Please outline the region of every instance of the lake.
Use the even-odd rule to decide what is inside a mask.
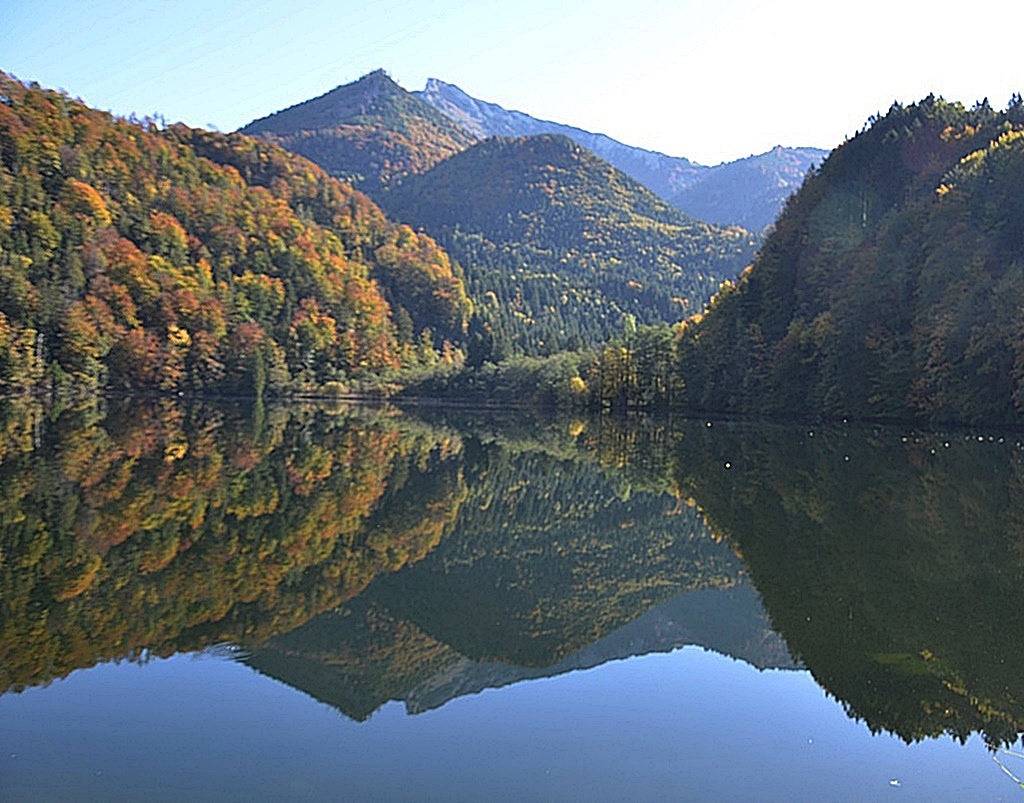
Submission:
[[[575,419],[433,407],[251,406],[128,400],[57,410],[23,400],[0,401],[0,798],[12,800],[206,799],[419,800],[1003,800],[1021,796],[1024,767],[1024,453],[1019,436],[1003,433],[598,416]]]

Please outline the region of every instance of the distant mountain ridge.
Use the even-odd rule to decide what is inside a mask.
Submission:
[[[336,177],[351,182],[381,203],[381,192],[488,137],[497,136],[514,138],[550,134],[566,136],[625,172],[664,200],[694,218],[719,225],[738,225],[756,232],[772,224],[789,195],[798,188],[810,166],[821,163],[828,151],[815,148],[778,146],[768,152],[709,167],[687,159],[628,145],[608,136],[569,125],[539,119],[469,95],[457,86],[431,77],[421,91],[408,92],[380,68],[348,84],[249,123],[240,132],[264,137],[318,163]]]
[[[539,119],[518,111],[508,110],[496,104],[474,98],[456,86],[430,77],[424,90],[413,93],[445,114],[465,129],[481,139],[496,136],[513,138],[546,134],[554,134],[566,136],[635,178],[658,195],[665,198],[698,181],[707,168],[683,157],[673,157],[660,153],[627,145],[603,134],[590,132],[576,127]]]
[[[805,176],[812,167],[822,163],[829,152],[814,148],[789,148],[779,145],[769,151],[722,164],[708,169],[699,180],[667,196],[666,200],[694,217],[716,223],[733,222],[755,231],[760,231],[773,224],[789,196],[799,189]]]
[[[779,146],[765,153],[711,167],[698,164],[684,157],[676,157],[627,145],[605,135],[550,121],[540,120],[522,112],[508,110],[496,104],[474,98],[452,84],[431,77],[422,91],[412,93],[445,114],[467,131],[480,138],[494,136],[517,137],[544,134],[560,134],[568,137],[630,175],[653,192],[695,218],[722,225],[737,224],[756,232],[771,224],[788,196],[797,189],[810,166],[823,160],[828,151],[815,148],[786,148]]]

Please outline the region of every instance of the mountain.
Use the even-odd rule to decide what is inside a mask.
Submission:
[[[697,181],[674,190],[663,197],[675,206],[700,219],[718,223],[732,222],[754,231],[761,231],[773,224],[789,196],[797,190],[811,167],[822,162],[829,152],[814,148],[788,148],[777,146],[770,151],[708,168]]]
[[[0,74],[0,389],[62,388],[263,393],[293,390],[369,377],[433,357],[433,346],[461,340],[470,308],[463,284],[445,253],[428,237],[389,221],[373,202],[308,161],[274,145],[241,134],[223,135],[175,125],[160,131],[152,122],[135,123],[94,110],[65,96]]]
[[[400,181],[406,176],[424,171],[437,162],[471,145],[476,138],[430,105],[402,88],[382,70],[376,70],[349,84],[340,86],[320,96],[251,122],[241,129],[242,133],[261,136],[317,163],[332,175],[349,181],[376,198],[383,188]]]
[[[758,238],[743,229],[718,227],[687,217],[622,172],[564,136],[544,135],[516,139],[490,138],[391,188],[384,201],[390,213],[433,234],[465,268],[467,283],[478,304],[477,314],[497,341],[529,353],[547,352],[600,342],[621,331],[625,315],[647,324],[676,321],[700,308],[725,279],[734,277],[751,259]]]
[[[243,133],[262,137],[314,161],[334,176],[349,182],[381,202],[383,191],[492,135],[515,138],[543,134],[563,135],[608,161],[690,216],[722,225],[738,225],[757,232],[772,223],[788,195],[798,187],[807,168],[823,159],[827,152],[811,148],[781,148],[714,167],[623,144],[607,136],[540,119],[471,97],[454,85],[431,78],[421,92],[407,92],[380,69],[324,94],[254,121],[239,130]]]
[[[423,90],[414,94],[441,111],[465,129],[481,139],[496,136],[511,138],[549,134],[565,136],[609,162],[638,181],[660,197],[667,198],[685,187],[700,181],[707,168],[682,157],[675,157],[627,145],[602,134],[589,132],[576,127],[538,119],[522,112],[507,110],[496,104],[473,98],[456,86],[431,77]]]
[[[624,144],[609,137],[566,125],[538,119],[518,111],[509,111],[498,105],[473,98],[455,85],[431,77],[422,91],[414,94],[447,115],[464,129],[480,138],[493,136],[516,137],[550,134],[564,135],[616,166],[656,194],[695,218],[723,225],[735,224],[757,232],[773,222],[786,199],[800,184],[803,176],[811,165],[822,161],[828,151],[812,148],[776,148],[766,153],[712,167],[697,164],[683,157],[674,157]]]
[[[626,319],[645,324],[672,323],[701,308],[724,280],[734,278],[751,260],[758,238],[741,228],[707,225],[687,216],[573,140],[558,134],[476,141],[480,127],[469,120],[469,130],[416,95],[405,91],[380,70],[324,95],[252,123],[242,129],[310,157],[334,175],[352,177],[390,213],[439,239],[462,267],[477,311],[469,332],[470,364],[495,361],[511,354],[539,355],[594,345],[619,333]],[[648,152],[649,175],[677,175],[677,184],[687,183],[680,170],[692,173],[696,166]],[[639,165],[638,151],[576,129],[565,129],[594,148],[630,156],[633,166]]]
[[[904,419],[1019,426],[1024,412],[1024,347],[1019,312],[1024,300],[1024,102],[1016,95],[1005,112],[996,112],[985,102],[970,109],[932,97],[909,106],[898,105],[834,152],[791,199],[752,269],[715,299],[703,320],[685,326],[678,344],[689,406],[708,410]]]

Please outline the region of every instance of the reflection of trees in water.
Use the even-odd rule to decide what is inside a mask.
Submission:
[[[364,716],[383,701],[462,667],[459,683],[473,684],[467,660],[544,667],[566,660],[666,600],[692,589],[733,586],[749,570],[776,627],[822,685],[873,730],[890,730],[909,740],[947,732],[961,738],[980,730],[992,744],[1015,737],[1024,722],[1019,668],[1024,651],[1024,475],[1021,449],[1014,440],[963,435],[903,436],[895,430],[616,419],[519,421],[467,413],[457,429],[444,419],[428,425],[392,411],[360,412],[262,408],[251,411],[156,402],[58,414],[23,400],[7,400],[0,414],[0,683],[5,689],[39,683],[102,660],[198,648],[224,640],[253,645],[273,639],[260,667],[325,697],[354,695],[345,709]]]
[[[310,409],[258,408],[249,412],[160,402],[81,413],[68,411],[37,427],[11,426],[3,464],[6,494],[2,573],[5,686],[39,683],[101,660],[198,648],[225,640],[252,645],[290,630],[360,593],[374,579],[437,553],[421,572],[403,574],[400,583],[377,583],[374,598],[395,617],[402,645],[424,640],[457,655],[545,666],[577,651],[683,590],[734,585],[742,572],[738,558],[712,541],[694,514],[668,495],[642,492],[607,444],[635,444],[630,434],[557,422],[530,434],[457,436],[448,425],[427,426],[393,412],[328,414]],[[399,665],[420,666],[420,658],[401,657],[403,646],[394,650]],[[312,660],[335,662],[337,657],[303,650]],[[12,412],[8,422],[32,419]]]
[[[262,671],[300,688],[356,718],[364,718],[388,699],[404,699],[412,708],[473,690],[687,643],[706,643],[744,653],[759,663],[790,665],[783,646],[772,638],[755,593],[684,604],[685,592],[738,590],[743,578],[742,562],[727,546],[714,540],[694,509],[680,506],[674,496],[637,490],[620,468],[610,472],[598,464],[591,449],[598,425],[588,435],[571,423],[559,422],[562,431],[574,429],[575,461],[571,444],[543,427],[531,430],[499,429],[469,421],[463,453],[468,494],[452,532],[423,560],[389,577],[381,577],[356,600],[260,646],[247,661]],[[631,631],[624,626],[649,615],[654,618]],[[634,439],[608,432],[611,442],[626,443]]]
[[[655,605],[687,590],[734,585],[743,571],[738,557],[714,542],[700,520],[688,509],[680,510],[673,496],[643,492],[623,493],[623,483],[591,462],[566,461],[538,451],[517,452],[490,446],[467,451],[466,479],[471,490],[454,532],[416,568],[377,583],[374,591],[393,613],[411,621],[469,658],[532,666],[548,666],[614,630]]]
[[[380,413],[359,416],[304,409],[257,409],[252,416],[205,406],[183,407],[165,401],[114,409],[106,415],[68,412],[28,436],[20,424],[26,411],[9,408],[0,474],[0,600],[0,687],[37,684],[100,660],[192,649],[225,640],[256,639],[287,630],[355,595],[375,577],[423,557],[448,529],[465,494],[457,462],[459,438]]]
[[[961,739],[979,730],[991,744],[1013,739],[1024,727],[1024,684],[1019,670],[1024,654],[1024,455],[1014,438],[957,434],[906,435],[894,430],[716,424],[712,429],[696,425],[684,431],[677,453],[677,482],[697,500],[716,531],[727,536],[743,556],[773,620],[793,650],[824,687],[873,730],[887,729],[908,740],[948,733]]]

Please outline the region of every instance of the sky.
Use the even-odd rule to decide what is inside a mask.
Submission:
[[[456,84],[470,95],[542,118],[606,134],[626,143],[711,165],[768,150],[776,145],[834,148],[895,101],[910,103],[932,93],[970,105],[984,98],[1002,109],[1014,92],[1024,92],[1024,63],[1020,48],[1024,3],[993,0],[976,8],[963,2],[878,0],[838,3],[821,0],[522,0],[515,2],[439,0],[349,2],[257,0],[0,0],[0,70],[80,98],[90,105],[121,115],[156,116],[225,132],[383,68],[407,90],[421,89],[429,76]]]

